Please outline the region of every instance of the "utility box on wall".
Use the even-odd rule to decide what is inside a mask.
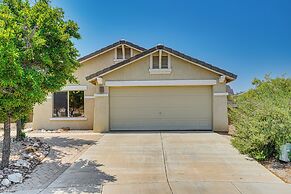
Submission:
[[[291,144],[289,143],[286,144],[281,146],[281,151],[279,159],[282,161],[286,162],[290,162],[291,154]]]

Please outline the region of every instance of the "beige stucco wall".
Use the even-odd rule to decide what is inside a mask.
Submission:
[[[154,75],[149,73],[150,61],[150,56],[144,58],[117,70],[110,73],[104,76],[103,75],[104,80],[158,80],[181,79],[195,79],[199,80],[204,79],[202,80],[213,79],[218,79],[220,76],[207,70],[200,67],[192,64],[176,57],[171,56],[171,65],[172,71],[170,74],[158,75]]]
[[[95,101],[94,120],[94,124],[93,131],[96,132],[107,132],[109,129],[109,96],[102,95],[100,96],[96,96]]]
[[[47,101],[40,105],[36,105],[34,108],[33,121],[33,129],[56,129],[64,127],[69,127],[72,129],[93,129],[94,113],[94,100],[93,98],[89,99],[85,99],[84,106],[85,116],[87,120],[66,120],[68,121],[62,120],[63,121],[50,120],[52,117],[53,101],[52,96],[48,97]]]
[[[214,131],[224,132],[228,131],[228,121],[227,102],[227,96],[225,95],[213,95],[213,127]],[[217,94],[226,93],[226,84],[224,83],[219,83],[221,84],[214,85],[213,88],[213,94]]]
[[[43,129],[41,128],[50,129],[55,129],[65,127],[69,127],[72,129],[93,129],[94,121],[94,113],[95,107],[94,109],[95,103],[94,94],[99,92],[97,87],[86,80],[86,76],[103,69],[114,64],[114,60],[115,54],[114,49],[112,49],[102,54],[84,62],[81,65],[74,74],[77,79],[79,83],[77,84],[67,84],[70,85],[76,85],[87,86],[87,90],[84,91],[85,98],[84,101],[84,105],[85,117],[88,119],[84,121],[76,120],[77,121],[70,120],[66,120],[54,121],[50,120],[52,116],[52,111],[53,103],[52,94],[48,97],[47,101],[41,104],[37,104],[34,108],[33,121],[33,129]],[[133,50],[133,54],[135,55],[139,53],[139,51]]]

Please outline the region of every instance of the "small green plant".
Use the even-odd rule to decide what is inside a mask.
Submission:
[[[23,131],[21,131],[20,136],[21,139],[23,139],[27,137],[26,133]]]
[[[236,128],[236,132],[232,141],[232,143],[241,153],[246,154],[258,160],[265,160],[273,157],[278,159],[280,152],[280,147],[285,144],[291,142],[291,78],[280,78],[272,79],[267,75],[264,80],[255,79],[253,82],[255,88],[234,97],[234,100],[237,105],[237,108],[230,107],[230,119],[232,123]]]

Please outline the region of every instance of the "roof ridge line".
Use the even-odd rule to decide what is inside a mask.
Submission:
[[[104,47],[101,47],[103,48],[97,50],[77,59],[79,62],[83,62],[89,60],[89,59],[94,57],[115,47],[122,44],[125,44],[134,48],[143,52],[143,51],[148,50],[138,45],[131,42],[127,41],[123,39],[120,40]]]

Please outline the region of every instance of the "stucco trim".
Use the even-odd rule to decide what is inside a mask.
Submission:
[[[110,95],[107,94],[94,94],[94,97],[106,97]]]
[[[69,85],[64,87],[60,90],[63,91],[83,91],[87,90],[88,86],[84,85]]]
[[[150,74],[170,74],[172,71],[172,69],[149,69]]]
[[[53,117],[55,118],[51,118],[48,120],[55,121],[85,121],[88,119],[85,117]]]
[[[105,86],[112,87],[119,87],[138,86],[184,86],[203,85],[214,85],[218,82],[215,80],[152,80],[148,81],[107,81],[105,82]]]
[[[83,98],[88,99],[94,99],[96,97],[94,96],[86,96]]]
[[[227,91],[226,93],[215,93],[212,95],[217,96],[227,96],[228,95]]]

